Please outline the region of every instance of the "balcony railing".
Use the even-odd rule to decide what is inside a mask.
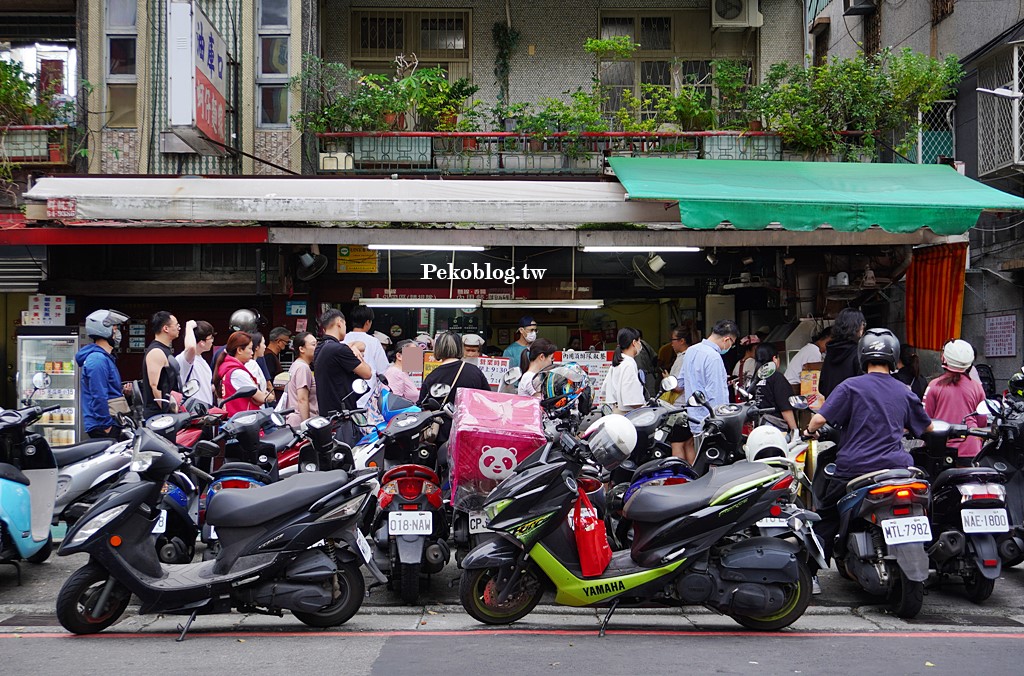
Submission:
[[[71,128],[66,125],[11,125],[9,126],[0,126],[0,162],[7,162],[22,165],[68,165],[71,160]]]
[[[607,159],[618,156],[705,159],[797,160],[813,159],[801,153],[785,153],[780,136],[767,132],[698,131],[694,132],[615,132],[551,133],[541,137],[509,132],[341,132],[317,134],[317,173],[345,175],[372,174],[522,175],[598,176],[612,173]],[[859,157],[857,161],[871,161],[873,157]]]

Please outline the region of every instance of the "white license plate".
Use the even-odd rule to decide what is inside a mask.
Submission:
[[[492,532],[486,525],[488,521],[484,513],[482,512],[469,512],[469,530],[470,534],[476,534]]]
[[[963,528],[965,533],[988,533],[1007,532],[1009,528],[1007,513],[1005,509],[962,509],[961,512]]]
[[[160,514],[157,521],[152,530],[153,533],[157,534],[161,534],[166,531],[167,521],[167,510],[160,510]]]
[[[364,559],[368,564],[372,557],[372,552],[370,546],[362,532],[356,529],[356,543],[359,550]]]
[[[890,519],[881,521],[885,543],[889,545],[931,541],[932,536],[928,518],[923,516]]]
[[[789,528],[788,523],[786,518],[782,517],[767,517],[769,518],[764,518],[758,521],[755,525],[761,528]]]
[[[389,512],[388,519],[389,534],[393,536],[398,535],[429,535],[433,532],[432,513],[428,511],[404,512]]]

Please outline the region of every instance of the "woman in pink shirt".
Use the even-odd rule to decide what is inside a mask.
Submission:
[[[977,427],[983,424],[976,412],[978,406],[985,398],[983,387],[976,381],[967,376],[975,357],[974,351],[970,344],[962,340],[952,340],[947,342],[943,349],[942,358],[943,375],[931,381],[925,392],[924,403],[926,412],[932,419],[944,421],[953,424],[965,424],[971,427]],[[957,449],[961,465],[967,464],[981,450],[981,440],[976,437],[968,437],[963,440],[949,440],[949,447]]]
[[[419,390],[411,378],[402,368],[402,350],[408,345],[413,344],[412,340],[403,340],[398,342],[392,355],[392,363],[384,374],[388,387],[393,393],[415,403],[419,400]]]
[[[308,332],[300,332],[293,337],[292,342],[296,357],[289,369],[289,380],[285,390],[287,397],[287,407],[295,410],[286,417],[288,424],[297,428],[303,421],[318,415],[318,406],[315,381],[311,368],[317,344],[315,336]]]

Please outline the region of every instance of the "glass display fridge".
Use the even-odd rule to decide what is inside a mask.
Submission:
[[[44,372],[50,376],[50,387],[35,392],[32,403],[42,406],[59,405],[59,409],[45,414],[31,429],[42,434],[53,447],[77,443],[85,440],[80,417],[78,413],[80,409],[79,374],[74,358],[80,346],[79,326],[21,326],[17,333],[17,388],[19,400],[23,400],[34,394],[32,380],[35,373]]]

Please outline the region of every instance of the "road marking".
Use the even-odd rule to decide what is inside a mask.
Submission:
[[[1024,640],[1024,632],[945,632],[939,631],[917,632],[841,632],[781,631],[777,633],[766,633],[737,630],[707,631],[610,629],[606,633],[610,635],[689,637],[801,638],[818,637],[879,638],[988,639],[1007,639]],[[597,628],[587,630],[525,629],[430,630],[361,631],[357,629],[349,631],[276,631],[269,630],[249,631],[242,630],[205,632],[197,630],[189,634],[187,638],[288,637],[369,637],[380,638],[426,636],[466,636],[531,635],[580,637],[597,636]],[[79,636],[66,633],[0,633],[0,639],[120,639],[165,638],[177,635],[176,630],[167,632],[105,633]]]

